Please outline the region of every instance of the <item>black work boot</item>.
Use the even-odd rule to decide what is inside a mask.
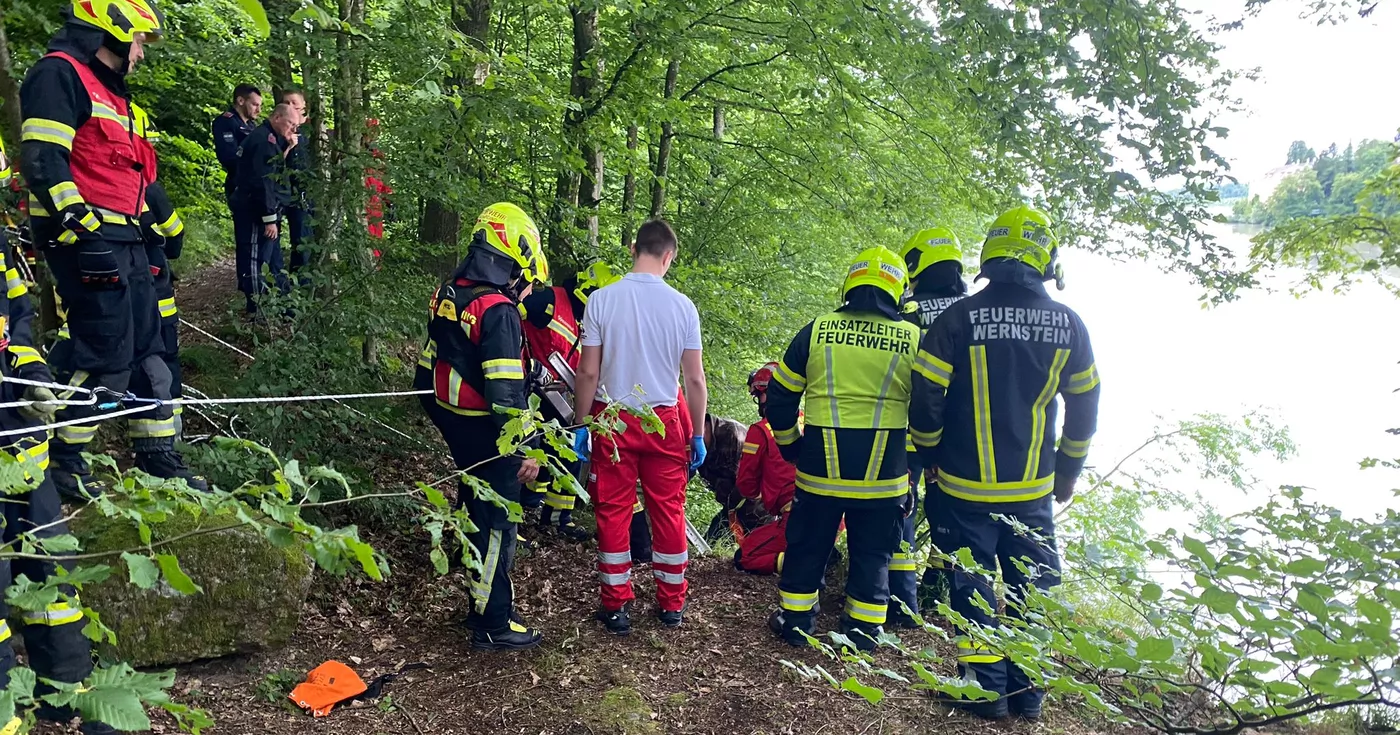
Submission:
[[[182,456],[175,450],[172,439],[167,438],[137,439],[132,441],[135,454],[135,463],[138,468],[152,476],[167,479],[184,479],[192,489],[201,492],[206,492],[210,489],[207,481],[202,477],[193,473],[185,463]]]
[[[492,651],[527,650],[537,647],[542,641],[542,635],[539,631],[524,625],[512,616],[507,625],[500,629],[490,631],[484,630],[473,630],[470,643],[474,649]]]
[[[685,608],[688,606],[688,602],[681,610],[673,611],[668,611],[662,610],[658,611],[658,617],[663,627],[670,629],[678,628],[683,624]]]
[[[50,705],[42,705],[35,712],[37,720],[67,725],[81,715],[72,707],[58,707]],[[84,735],[119,735],[120,731],[105,723],[97,721],[84,720],[79,725],[78,732]]]
[[[87,503],[92,497],[101,496],[107,490],[103,483],[94,479],[89,464],[78,453],[56,452],[52,452],[52,460],[49,471],[51,479],[61,499],[65,502]]]
[[[876,639],[883,633],[882,626],[857,623],[843,618],[840,627],[840,632],[852,641],[858,650],[865,652],[873,651],[877,646]]]
[[[789,645],[795,647],[805,647],[809,645],[807,638],[801,633],[796,625],[789,625],[783,610],[777,610],[772,613],[768,619],[768,626],[771,632]],[[810,635],[813,631],[807,629],[806,633]],[[812,616],[815,620],[815,611]]]
[[[1006,719],[1010,714],[1007,697],[999,697],[993,701],[979,700],[972,700],[948,697],[949,698],[940,698],[941,703],[949,707],[965,711],[981,719],[993,721]]]
[[[621,609],[613,611],[600,609],[597,614],[597,619],[603,622],[608,633],[616,636],[623,637],[630,635],[631,631],[630,620],[630,603],[626,603]]]
[[[592,539],[592,534],[585,529],[576,525],[571,520],[566,522],[562,522],[554,528],[554,532],[571,542],[578,543],[586,543]]]
[[[921,629],[922,627],[915,618],[904,612],[902,609],[895,611],[895,603],[891,603],[888,618],[888,622],[890,626],[898,629],[913,630]]]

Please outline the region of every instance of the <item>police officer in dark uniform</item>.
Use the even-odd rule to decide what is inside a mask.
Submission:
[[[468,536],[483,569],[474,573],[471,588],[472,610],[467,619],[473,648],[496,651],[535,648],[541,641],[541,633],[524,625],[514,610],[510,572],[516,548],[517,528],[505,510],[473,491],[472,480],[481,482],[510,502],[520,503],[523,483],[534,481],[538,475],[538,462],[518,456],[498,456],[497,440],[511,416],[495,411],[495,407],[528,408],[523,334],[517,305],[535,283],[544,281],[548,275],[537,228],[529,216],[515,204],[499,203],[487,207],[477,220],[466,258],[438,288],[430,304],[428,335],[415,376],[414,389],[434,391],[419,397],[429,417],[442,433],[459,469],[466,471],[458,486],[458,504],[465,507],[478,531]]]
[[[842,289],[844,304],[833,313],[818,318],[801,330],[789,346],[768,387],[767,417],[782,456],[796,465],[796,490],[786,529],[787,548],[779,583],[780,609],[769,618],[770,629],[791,645],[803,646],[813,630],[823,576],[844,516],[850,559],[841,629],[861,650],[873,649],[887,619],[889,594],[888,569],[894,552],[899,550],[904,519],[912,513],[906,446],[912,368],[919,330],[904,320],[898,304],[909,284],[900,256],[882,246],[864,250],[850,267]],[[805,396],[805,430],[798,428],[799,412]]]
[[[967,295],[967,286],[963,279],[960,244],[955,234],[946,227],[934,227],[919,231],[900,250],[910,274],[911,293],[905,304],[906,318],[925,334],[945,308]],[[938,504],[941,493],[926,491],[924,495],[925,516],[929,523],[932,547],[922,581],[923,597],[931,604],[946,595],[949,588],[948,572],[944,561],[936,555],[948,551],[947,525],[943,522]],[[897,551],[891,564],[891,595],[904,602],[912,613],[919,613],[922,606],[916,563],[912,555],[916,539],[915,518],[911,515],[905,524],[904,539],[910,551]],[[916,495],[924,479],[924,467],[910,433],[908,445],[911,489]],[[915,621],[895,604],[890,611],[891,622],[900,627],[914,627]]]
[[[262,107],[262,98],[259,88],[249,84],[241,84],[234,88],[232,106],[213,119],[211,129],[215,152],[220,164],[226,173],[224,187],[226,199],[232,215],[234,189],[239,147],[257,125],[257,119]]]
[[[48,54],[31,67],[20,90],[23,112],[21,166],[30,194],[29,208],[36,241],[45,244],[47,261],[66,312],[70,337],[63,360],[54,359],[59,378],[71,385],[91,389],[99,386],[121,395],[130,388],[139,398],[169,399],[170,374],[163,361],[155,293],[139,225],[146,189],[155,177],[137,146],[125,78],[132,64],[143,58],[143,40],[161,32],[161,17],[149,0],[110,0],[96,3],[74,0],[66,26],[51,41]],[[55,432],[53,479],[60,493],[75,495],[91,480],[90,468],[80,454],[96,433],[96,423],[59,427]],[[175,450],[173,430],[132,442],[138,467],[157,477],[182,478],[197,487],[203,486]],[[59,420],[85,419],[103,411],[96,404],[61,408]],[[171,407],[164,405],[140,415],[141,419],[174,428]]]
[[[262,276],[262,267],[267,266],[281,294],[290,293],[289,282],[284,271],[280,237],[283,224],[283,213],[290,200],[290,186],[287,169],[288,150],[297,144],[296,132],[297,114],[289,105],[278,105],[268,119],[254,130],[239,148],[234,197],[234,227],[237,246],[236,263],[240,290],[245,293],[249,315],[258,312],[255,296],[267,291]]]
[[[1059,582],[1059,557],[1055,546],[1053,500],[1068,502],[1086,458],[1097,419],[1099,379],[1087,330],[1075,311],[1049,298],[1043,281],[1061,280],[1049,217],[1041,211],[1024,205],[1002,215],[994,223],[982,248],[980,277],[990,281],[984,289],[947,307],[923,338],[916,362],[910,426],[927,466],[938,468],[936,490],[942,492],[940,511],[951,532],[951,549],[967,548],[982,570],[1000,569],[1008,597],[1008,615],[1018,614],[1014,603],[1032,585],[1045,590]],[[1040,716],[1043,695],[1017,665],[969,635],[959,640],[959,674],[976,679],[982,688],[1001,696],[991,701],[952,701],[984,718],[997,719],[1013,714],[1032,720]],[[992,580],[959,568],[953,573],[952,608],[983,628],[1000,624],[975,601],[977,596],[996,609]],[[1057,394],[1065,406],[1063,430],[1056,445]],[[1020,534],[1004,518],[1021,523],[1035,533]]]
[[[286,165],[289,177],[290,199],[285,211],[285,218],[291,249],[288,265],[291,274],[296,275],[309,261],[309,248],[313,235],[314,208],[310,189],[313,179],[310,149],[311,132],[308,121],[305,95],[298,89],[286,89],[278,92],[278,103],[291,106],[298,116],[297,138],[299,143],[287,152]],[[307,280],[303,277],[300,281],[304,286]]]

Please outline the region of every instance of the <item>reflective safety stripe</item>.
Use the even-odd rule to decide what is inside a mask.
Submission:
[[[892,357],[878,393],[879,399],[876,403],[874,411],[873,426],[878,428],[882,426],[881,418],[887,402],[885,399],[889,394],[901,360],[900,356],[896,355]]]
[[[913,366],[914,371],[931,381],[945,388],[949,386],[953,372],[953,366],[930,353],[921,349],[917,354]]]
[[[653,551],[652,558],[653,563],[676,565],[684,564],[688,562],[688,550],[675,554],[670,554]]]
[[[279,215],[275,213],[271,214],[263,215],[261,218],[262,223],[267,224],[277,224],[279,220]]]
[[[876,430],[875,436],[863,480],[874,481],[877,477],[884,458],[890,432],[883,430]]]
[[[887,605],[883,604],[878,605],[859,601],[847,595],[845,606],[845,614],[854,620],[879,625],[885,624],[887,611]]]
[[[7,641],[12,637],[12,632],[7,620],[0,620],[0,643]]]
[[[912,572],[917,570],[917,562],[904,552],[894,552],[889,568],[889,572]]]
[[[783,563],[785,558],[785,552],[779,552],[776,562],[776,571],[781,572],[783,567]]]
[[[35,348],[23,345],[15,345],[11,344],[8,349],[13,360],[13,367],[17,367],[33,363],[44,363],[43,357]]]
[[[829,406],[829,418],[831,426],[837,428],[841,426],[838,397],[835,388],[835,380],[834,349],[829,346],[824,348],[824,356],[825,366],[824,370],[826,381],[825,388]]]
[[[929,448],[938,446],[941,440],[943,429],[941,428],[933,432],[923,432],[911,429],[911,434],[912,440],[915,446]]]
[[[822,432],[827,477],[841,477],[840,467],[839,453],[835,431],[834,429],[824,428]]]
[[[167,237],[174,237],[180,234],[184,229],[183,223],[177,212],[172,212],[171,216],[163,222],[152,226],[155,231]]]
[[[684,584],[685,578],[683,573],[675,573],[667,572],[654,568],[653,573],[654,578],[663,583],[670,584]]]
[[[777,369],[773,374],[773,378],[782,386],[792,392],[796,393],[800,393],[804,391],[807,384],[806,378],[787,366],[785,362],[780,362]]]
[[[436,345],[434,340],[429,339],[420,353],[418,364],[421,368],[432,369],[432,364],[436,357]]]
[[[1058,449],[1067,456],[1073,458],[1081,458],[1086,457],[1090,447],[1091,439],[1077,440],[1062,436],[1059,442]]]
[[[963,479],[947,474],[941,467],[938,471],[938,484],[945,493],[958,498],[975,502],[1000,503],[1014,502],[1038,499],[1050,493],[1053,489],[1054,478],[1053,474],[1031,481],[988,483]]]
[[[7,290],[7,297],[14,300],[28,292],[24,281],[17,269],[11,268],[5,271]]]
[[[35,444],[23,447],[12,445],[6,449],[19,463],[30,466],[26,469],[33,469],[37,472],[26,471],[26,476],[31,479],[41,476],[48,468],[50,463],[49,446],[49,441],[46,439]]]
[[[490,533],[487,553],[483,561],[482,570],[472,582],[471,589],[473,606],[478,615],[484,614],[492,589],[492,584],[499,561],[502,542],[502,531],[494,528]]]
[[[158,302],[161,318],[169,318],[174,316],[178,313],[174,298],[173,296],[168,298],[162,299]]]
[[[1022,479],[1028,481],[1037,478],[1044,440],[1047,409],[1058,392],[1060,376],[1069,357],[1069,350],[1061,348],[1055,351],[1045,385],[1033,405],[1031,411],[1032,418],[1029,450]]]
[[[28,210],[31,217],[44,217],[51,216],[43,204],[31,190],[28,196]]]
[[[816,607],[818,600],[818,592],[804,593],[799,593],[786,591],[779,588],[780,608],[795,612],[809,612]]]
[[[641,513],[645,511],[644,503],[639,500],[634,502],[633,511],[634,514]]]
[[[76,131],[72,127],[57,121],[39,118],[31,118],[23,121],[21,131],[21,141],[36,141],[56,144],[71,150]]]
[[[43,625],[51,627],[55,627],[81,621],[84,616],[81,608],[66,602],[51,603],[42,611],[25,611],[22,616],[24,623],[32,625]]]
[[[556,318],[551,320],[548,325],[548,329],[561,336],[571,344],[578,340],[578,335],[569,330],[568,327]]]
[[[599,572],[599,579],[602,584],[611,586],[624,585],[629,583],[631,579],[631,570],[629,569],[620,573],[611,573]]]
[[[139,224],[137,219],[123,213],[99,208],[93,209],[100,218],[102,222],[114,224],[127,225],[134,225]]]
[[[859,499],[874,499],[901,496],[908,492],[909,476],[905,474],[895,478],[871,481],[842,479],[810,475],[798,470],[796,484],[799,489],[818,495]]]
[[[1004,656],[993,653],[987,646],[967,641],[958,641],[958,647],[959,651],[958,658],[960,662],[971,664],[990,664],[997,663],[1003,660]]]
[[[132,419],[128,421],[128,436],[132,438],[155,438],[172,437],[177,434],[176,423],[173,415],[168,419]]]
[[[604,552],[600,551],[598,554],[598,561],[603,564],[630,564],[632,560],[630,551],[616,552]]]
[[[742,449],[742,454],[756,455],[760,447],[757,443],[744,442]]]
[[[772,429],[775,441],[780,445],[787,446],[794,444],[801,436],[800,432],[796,424],[788,429]]]
[[[544,500],[544,504],[549,507],[559,510],[572,510],[575,506],[576,496],[560,494],[552,492],[546,492]]]
[[[914,442],[912,431],[906,434],[906,440],[905,444],[906,452],[915,452],[917,448]]]
[[[65,444],[86,444],[91,442],[95,437],[97,430],[96,426],[88,426],[73,425],[58,427],[55,431],[56,437]]]
[[[1085,371],[1071,375],[1069,380],[1065,387],[1065,392],[1072,394],[1081,394],[1089,391],[1098,386],[1100,382],[1099,376],[1097,371],[1096,364],[1092,364]]]
[[[89,378],[89,373],[83,370],[75,370],[71,378],[67,383],[68,386],[80,386]],[[65,400],[71,399],[77,390],[69,390],[60,393],[58,397]]]
[[[455,406],[437,398],[436,402],[438,406],[456,414],[466,416],[490,416],[492,412],[484,410],[468,409]]]
[[[986,349],[984,345],[974,345],[969,348],[970,352],[975,430],[977,439],[977,451],[979,463],[980,479],[985,482],[996,482],[997,478],[991,421],[990,395],[988,371],[986,359]]]
[[[93,99],[91,113],[92,117],[109,120],[120,124],[123,128],[129,132],[132,130],[131,121],[127,116],[121,114],[112,107]]]
[[[61,211],[71,206],[81,205],[86,202],[72,181],[62,181],[49,188],[48,192],[52,198],[56,211]]]
[[[524,380],[524,374],[521,359],[507,359],[487,360],[482,362],[483,375],[487,379],[511,379]]]

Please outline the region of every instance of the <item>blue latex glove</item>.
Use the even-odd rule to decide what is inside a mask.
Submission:
[[[588,461],[590,457],[589,436],[589,430],[585,427],[575,429],[573,444],[573,449],[578,457],[579,461]]]
[[[692,473],[698,470],[705,460],[707,454],[707,450],[702,436],[694,436],[691,441],[691,459],[689,468]]]

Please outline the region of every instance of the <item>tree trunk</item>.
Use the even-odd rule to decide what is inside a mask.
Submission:
[[[725,116],[724,107],[715,104],[712,111],[712,135],[715,145],[710,152],[710,166],[709,179],[702,195],[698,203],[701,210],[708,210],[713,204],[711,197],[715,190],[721,171],[719,162],[722,151],[721,145],[724,139],[725,127]]]
[[[598,11],[595,2],[570,4],[569,8],[572,19],[573,47],[571,70],[570,98],[577,108],[565,112],[562,137],[566,148],[566,155],[562,156],[556,179],[556,197],[551,216],[550,255],[573,261],[579,260],[577,254],[572,251],[569,233],[570,224],[580,204],[580,190],[586,191],[585,206],[591,201],[593,229],[596,229],[596,199],[594,193],[601,182],[601,155],[586,139],[584,107],[592,94],[601,71],[597,59],[589,69],[588,62],[598,40]],[[585,187],[581,173],[573,168],[573,151],[579,151],[584,159],[589,181]],[[580,222],[586,222],[590,213],[586,210],[577,214]]]
[[[3,118],[0,118],[0,137],[11,142],[11,154],[17,152],[22,120],[19,102],[19,85],[13,74],[13,65],[4,26],[4,11],[0,8],[0,104],[3,104]]]
[[[263,5],[269,20],[270,32],[268,43],[268,66],[273,92],[271,101],[278,99],[283,91],[293,87],[293,67],[290,38],[295,37],[296,29],[290,21],[290,17],[294,10],[286,0],[264,0]]]
[[[628,127],[627,136],[627,145],[628,153],[625,168],[625,174],[623,186],[623,196],[620,213],[621,224],[621,238],[624,248],[630,249],[633,243],[635,225],[634,221],[636,190],[636,179],[635,168],[637,164],[635,158],[638,145],[638,127],[635,123]]]
[[[668,119],[662,123],[662,133],[658,145],[653,173],[652,194],[650,217],[654,219],[662,216],[665,206],[666,186],[674,128],[674,122]],[[664,91],[664,96],[668,101],[674,97],[680,61],[672,59],[667,68]]]
[[[461,256],[461,239],[462,214],[448,203],[436,198],[429,198],[419,221],[419,240],[427,244],[445,246],[451,250],[440,254],[432,255],[422,261],[428,271],[435,274],[450,270]],[[453,26],[482,50],[487,50],[491,23],[491,0],[456,0],[452,5]],[[454,77],[448,80],[449,86],[460,90],[465,85],[462,79]]]

